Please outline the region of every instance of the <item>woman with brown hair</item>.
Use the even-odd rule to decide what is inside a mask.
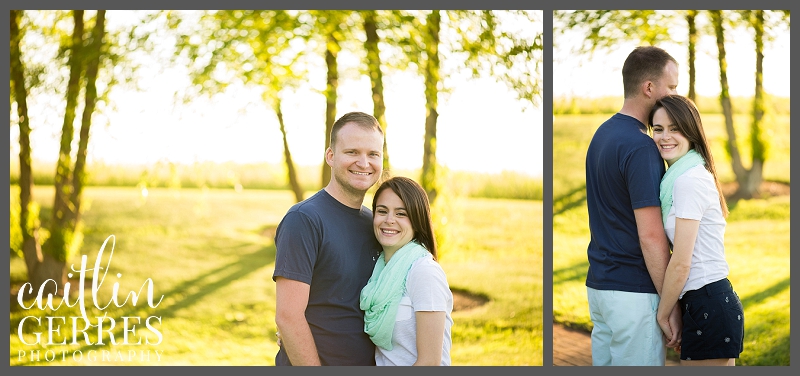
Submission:
[[[658,322],[667,338],[672,339],[668,320],[669,314],[677,302],[682,310],[683,328],[680,334],[681,365],[735,365],[735,360],[743,350],[744,328],[743,307],[728,278],[729,268],[724,251],[724,235],[728,211],[698,110],[692,100],[679,95],[669,95],[657,101],[649,116],[649,124],[656,144],[668,167],[660,186],[662,217],[666,233],[672,246],[672,254],[666,270],[657,315]]]
[[[395,177],[384,182],[376,191],[372,205],[374,233],[383,250],[376,263],[371,277],[361,293],[361,309],[365,311],[365,331],[376,345],[375,357],[377,365],[450,365],[450,357],[453,298],[443,270],[437,261],[437,254],[428,199],[424,189],[410,178]]]

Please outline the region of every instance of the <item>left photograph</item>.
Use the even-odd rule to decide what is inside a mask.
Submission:
[[[192,10],[10,10],[10,366],[236,366],[344,365],[541,366],[543,362],[543,227],[542,10]]]

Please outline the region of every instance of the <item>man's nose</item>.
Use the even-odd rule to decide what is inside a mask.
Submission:
[[[365,169],[370,167],[369,160],[368,162],[368,158],[366,155],[362,155],[358,158],[357,165],[360,167],[365,168]]]

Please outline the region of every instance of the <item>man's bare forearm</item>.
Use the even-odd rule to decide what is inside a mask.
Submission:
[[[647,269],[658,293],[661,294],[666,269],[670,259],[669,244],[662,223],[660,207],[652,207],[639,208],[635,210],[637,226],[642,252]]]
[[[303,316],[299,318],[290,318],[278,324],[278,329],[281,334],[281,341],[283,346],[292,365],[303,366],[308,366],[321,365],[315,343],[309,327]]]

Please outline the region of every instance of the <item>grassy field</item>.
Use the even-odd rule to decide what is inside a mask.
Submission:
[[[614,113],[621,108],[624,100],[623,96],[607,96],[591,98],[564,97],[553,98],[553,113],[557,115],[601,114]],[[771,114],[790,115],[790,97],[777,97],[765,92],[764,97],[766,111]],[[696,103],[701,114],[722,114],[722,108],[718,96],[697,96]],[[735,96],[731,98],[732,110],[737,114],[749,114],[752,109],[753,97]]]
[[[243,190],[250,189],[282,190],[289,188],[285,164],[261,163],[240,164],[236,163],[198,162],[190,164],[178,164],[166,162],[160,162],[144,165],[107,165],[101,162],[90,162],[87,166],[87,184],[93,186],[116,187],[177,188],[214,188]],[[458,195],[469,197],[518,199],[542,201],[543,195],[542,178],[514,171],[505,171],[498,173],[480,173],[468,171],[452,171],[444,166],[439,166],[438,172],[442,183]],[[298,182],[305,191],[315,191],[320,188],[321,165],[317,166],[296,166]],[[55,163],[33,160],[32,165],[34,184],[39,185],[54,185]],[[10,181],[12,185],[19,183],[19,158],[11,158],[10,173]],[[416,177],[420,176],[420,169],[394,169],[386,174],[390,176],[405,176]]]
[[[790,196],[777,196],[763,199],[740,201],[730,214],[725,236],[726,258],[730,266],[730,279],[744,306],[746,322],[744,351],[736,365],[790,365]],[[553,214],[553,312],[554,320],[572,327],[590,331],[592,326],[589,316],[585,283],[587,269],[586,248],[589,242],[588,217],[585,200],[585,152],[594,130],[611,115],[559,115],[555,117],[553,147],[554,153]],[[764,173],[765,179],[789,183],[789,116],[775,117],[768,132],[771,149]],[[724,128],[721,115],[706,115],[703,119],[722,180],[729,181],[734,178],[729,163],[724,153]],[[737,118],[739,134],[746,135],[746,116]]]
[[[111,346],[108,332],[103,332],[104,344],[99,345],[97,332],[88,333],[89,345],[79,332],[74,346],[71,321],[62,322],[54,335],[56,345],[25,345],[16,334],[20,323],[26,316],[80,316],[79,305],[63,306],[55,310],[23,309],[12,300],[10,324],[10,365],[273,365],[276,352],[274,314],[275,284],[271,281],[275,251],[271,233],[293,201],[290,191],[150,188],[145,198],[137,188],[89,187],[84,194],[90,206],[84,215],[85,237],[81,253],[68,262],[79,268],[81,255],[87,256],[88,269],[93,267],[101,245],[113,233],[116,241],[111,261],[111,244],[105,246],[101,264],[108,272],[97,298],[101,307],[111,301],[113,284],[119,283],[119,303],[132,291],[138,292],[149,277],[153,282],[156,300],[163,294],[163,300],[153,309],[146,304],[144,290],[137,304],[112,304],[103,311],[92,306],[91,287],[86,293],[87,314],[96,323],[104,314],[118,322],[113,332],[119,344]],[[444,195],[446,205],[439,205],[439,228],[444,240],[441,261],[452,289],[463,290],[490,298],[487,303],[477,308],[454,312],[452,359],[454,365],[542,365],[542,201],[464,198]],[[48,340],[47,323],[43,318],[42,325],[27,319],[23,327],[24,342],[35,343],[39,332],[44,343]],[[12,288],[24,282],[26,275],[23,259],[11,257],[10,274]],[[54,188],[37,186],[34,197],[41,203],[43,218],[48,218]],[[122,317],[141,317],[135,333],[128,331],[129,344],[122,344],[125,333]],[[143,322],[150,316],[161,317],[154,330],[147,330]],[[146,341],[157,342],[156,330],[163,336],[161,343],[147,345]],[[11,197],[18,196],[18,188],[11,186]],[[66,338],[66,345],[56,344]],[[78,350],[83,358],[75,359]]]

